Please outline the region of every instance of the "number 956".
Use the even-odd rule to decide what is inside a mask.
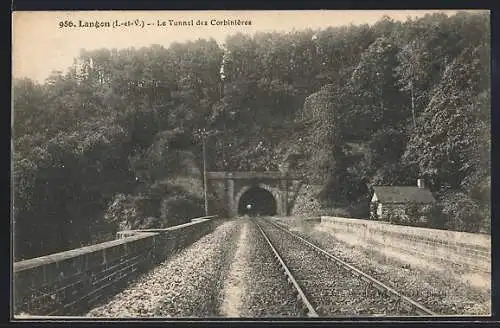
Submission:
[[[65,20],[66,21],[61,21],[59,22],[59,26],[60,28],[67,27],[73,27],[74,25],[75,24],[71,21]]]

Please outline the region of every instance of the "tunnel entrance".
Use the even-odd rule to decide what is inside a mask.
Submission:
[[[252,187],[243,194],[240,199],[238,205],[238,215],[248,215],[253,216],[270,215],[276,215],[277,210],[277,206],[276,201],[272,193],[262,188],[258,187]]]

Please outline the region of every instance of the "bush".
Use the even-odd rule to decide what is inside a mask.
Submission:
[[[204,212],[203,205],[203,201],[197,197],[192,195],[180,186],[172,184],[168,182],[157,182],[152,185],[146,185],[143,191],[138,195],[134,195],[116,194],[106,209],[104,216],[105,221],[111,224],[118,226],[120,230],[140,229],[163,228],[184,223],[189,222],[191,218],[202,216]]]
[[[425,226],[430,228],[437,229],[444,229],[446,221],[446,217],[443,213],[441,204],[435,203],[437,204],[424,205],[420,210],[420,214],[426,219]]]
[[[370,218],[371,214],[371,202],[363,198],[361,200],[353,203],[349,206],[348,210],[351,217],[366,219]],[[376,208],[375,210],[375,215],[376,213]]]
[[[148,186],[147,190],[145,191],[145,195],[155,199],[162,199],[168,196],[180,195],[184,195],[187,193],[185,189],[178,185],[174,184],[169,181],[155,181],[152,185]]]
[[[427,226],[428,219],[428,209],[425,208],[430,206],[425,204],[424,206],[416,204],[411,203],[406,205],[404,212],[406,217],[404,218],[406,219],[404,223],[411,226]]]
[[[314,185],[304,184],[299,190],[292,208],[291,213],[292,215],[301,216],[313,216],[322,214],[324,210],[322,210],[320,202],[318,199],[318,193],[321,187],[322,186]]]
[[[131,195],[117,194],[111,202],[105,212],[104,217],[105,221],[119,226],[120,230],[151,228],[155,225],[154,228],[162,226],[155,221],[148,220],[145,218],[157,217],[159,213],[159,201],[148,197]]]
[[[441,202],[442,207],[442,211],[446,218],[445,228],[452,230],[472,232],[479,232],[481,229],[481,221],[482,221],[480,208],[475,201],[463,192],[448,192],[443,195]]]
[[[142,229],[157,229],[164,228],[163,223],[159,218],[155,217],[148,217],[142,221]]]
[[[480,212],[481,221],[480,224],[480,228],[479,232],[484,233],[491,233],[491,209],[489,204],[483,208]]]
[[[402,219],[401,221],[401,216],[396,213],[390,211],[387,215],[385,220],[383,221],[387,221],[393,224],[403,224]]]
[[[187,194],[182,195],[176,194],[164,199],[161,204],[160,215],[162,221],[165,226],[172,226],[177,225],[188,222],[193,218],[203,216],[204,214],[203,200],[194,197]]]

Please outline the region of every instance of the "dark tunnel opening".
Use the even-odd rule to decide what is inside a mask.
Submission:
[[[276,215],[277,210],[277,206],[276,201],[273,195],[268,191],[262,188],[258,187],[252,187],[243,194],[240,199],[238,205],[238,215],[263,216],[267,216]]]

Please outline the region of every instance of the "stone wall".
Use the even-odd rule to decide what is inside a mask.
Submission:
[[[321,225],[338,239],[347,243],[379,251],[387,254],[396,252],[409,254],[413,257],[417,257],[429,262],[436,263],[440,265],[460,265],[468,269],[487,273],[491,273],[491,235],[461,232],[396,225],[385,222],[367,220],[322,216]]]
[[[31,315],[80,315],[85,313],[121,290],[138,276],[163,261],[175,251],[185,247],[213,230],[220,220],[215,217],[204,217],[193,220],[189,223],[164,229],[155,229],[124,231],[118,233],[118,239],[99,244],[14,263],[13,273],[14,277],[14,310],[15,314],[25,313]]]

